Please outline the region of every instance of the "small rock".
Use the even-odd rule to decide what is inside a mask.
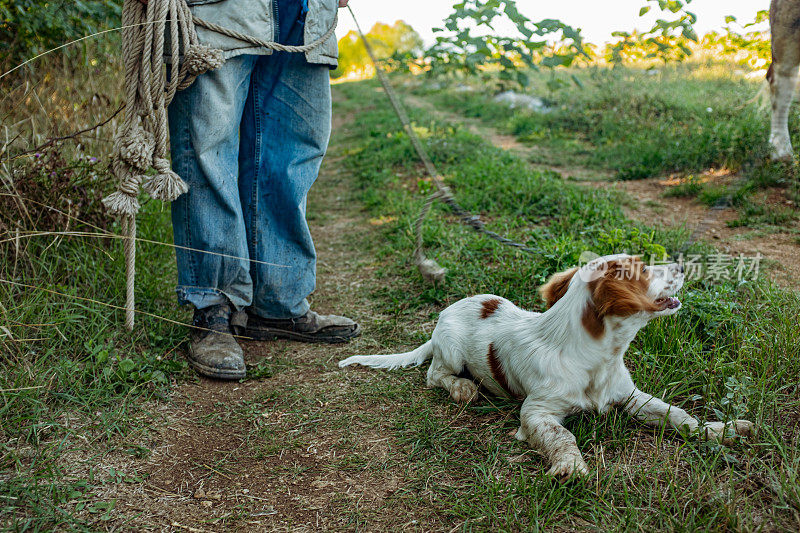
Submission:
[[[541,98],[512,91],[505,91],[493,97],[495,102],[506,104],[509,108],[525,108],[542,113],[546,113],[550,111],[550,109]]]
[[[206,498],[206,494],[202,487],[196,490],[193,496],[193,498],[197,499],[201,499]]]

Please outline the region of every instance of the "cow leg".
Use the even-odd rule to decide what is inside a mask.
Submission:
[[[770,19],[772,62],[767,76],[770,86],[772,110],[770,141],[773,159],[789,161],[793,160],[793,151],[789,135],[788,122],[790,107],[795,91],[800,63],[800,3],[796,0],[772,0],[770,7]]]
[[[793,63],[774,63],[772,67],[772,74],[770,78],[772,112],[771,129],[769,142],[772,148],[772,158],[778,160],[791,161],[793,157],[793,151],[788,128],[789,109],[794,95],[798,74],[798,64]]]

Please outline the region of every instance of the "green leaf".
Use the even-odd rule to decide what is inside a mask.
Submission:
[[[639,16],[641,17],[648,13],[651,9],[651,6],[643,6],[639,11]]]
[[[119,362],[119,368],[123,373],[127,374],[131,372],[136,368],[136,364],[133,360],[129,359],[124,359]]]

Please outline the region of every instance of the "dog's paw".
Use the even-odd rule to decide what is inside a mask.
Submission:
[[[731,443],[736,435],[747,437],[752,436],[754,427],[752,422],[742,419],[726,424],[722,422],[708,422],[699,428],[700,437],[706,440],[712,440],[727,444]]]
[[[571,454],[567,454],[554,461],[547,473],[547,475],[553,476],[559,480],[562,481],[575,477],[582,477],[588,475],[588,468],[584,460],[580,455]]]
[[[450,390],[450,394],[454,401],[461,403],[466,403],[471,401],[476,397],[478,390],[477,385],[471,380],[460,378],[454,382]]]

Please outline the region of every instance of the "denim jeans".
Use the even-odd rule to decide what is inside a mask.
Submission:
[[[266,318],[291,318],[304,315],[309,309],[307,297],[315,288],[316,254],[306,220],[306,196],[317,175],[328,143],[331,125],[331,102],[328,66],[307,63],[303,54],[276,53],[271,55],[240,55],[228,59],[221,68],[202,75],[187,89],[178,93],[169,107],[169,119],[173,169],[188,183],[190,190],[171,204],[174,239],[178,246],[199,250],[176,249],[178,268],[178,299],[180,304],[190,304],[199,309],[230,301],[238,310],[250,306],[255,313]],[[281,41],[292,40],[281,31]]]

